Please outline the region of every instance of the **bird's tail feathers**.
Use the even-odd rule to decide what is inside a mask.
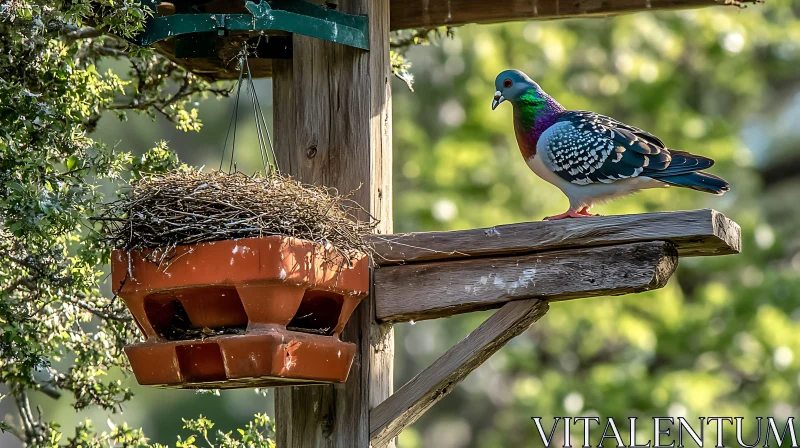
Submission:
[[[658,178],[678,175],[707,169],[714,165],[714,160],[710,158],[693,154],[683,151],[670,149],[669,152],[671,159],[668,166],[662,170],[655,171],[651,173],[652,177],[658,177]]]
[[[691,173],[662,177],[657,179],[671,185],[693,189],[717,195],[721,195],[730,190],[729,184],[720,177],[704,172],[691,172]]]

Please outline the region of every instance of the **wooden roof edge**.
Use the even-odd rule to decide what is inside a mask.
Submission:
[[[540,20],[566,18],[601,17],[642,11],[688,9],[719,5],[741,7],[748,3],[760,3],[760,0],[618,0],[599,2],[595,0],[578,0],[571,2],[556,0],[513,0],[502,2],[490,2],[478,0],[393,0],[390,4],[390,30],[445,26],[456,26],[471,23],[494,23],[525,20]]]

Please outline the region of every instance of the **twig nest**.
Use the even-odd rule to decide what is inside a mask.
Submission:
[[[168,250],[177,246],[203,242],[279,235],[309,240],[334,249],[348,262],[356,257],[371,254],[371,247],[365,239],[377,223],[357,220],[357,215],[370,216],[358,204],[332,189],[306,185],[279,173],[251,177],[241,173],[230,174],[220,171],[204,172],[187,169],[181,169],[161,174],[148,175],[132,183],[131,188],[118,200],[109,204],[99,220],[107,241],[116,248],[129,251],[141,249],[160,248]]]

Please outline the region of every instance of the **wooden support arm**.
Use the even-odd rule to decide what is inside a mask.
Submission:
[[[387,399],[370,410],[370,446],[384,447],[508,341],[521,333],[546,312],[549,301],[632,293],[663,287],[676,269],[679,256],[702,256],[738,253],[741,247],[739,226],[712,209],[683,212],[604,217],[506,225],[491,228],[450,232],[433,232],[375,237],[380,267],[373,271],[376,318],[385,322],[421,320],[492,308],[502,308],[465,338]]]
[[[376,316],[380,321],[395,322],[429,319],[500,307],[505,303],[514,300],[534,298],[556,300],[634,293],[663,287],[677,267],[678,255],[674,246],[668,242],[657,241],[544,252],[530,255],[483,258],[380,267],[374,271],[374,293],[376,304]]]
[[[373,292],[376,318],[385,322],[421,320],[492,308],[501,308],[463,340],[383,402],[370,410],[370,446],[383,447],[450,391],[472,371],[511,339],[521,333],[546,312],[550,301],[606,295],[621,295],[663,287],[676,269],[679,256],[705,256],[738,253],[741,247],[739,226],[712,209],[683,212],[646,214],[515,224],[475,230],[418,233],[375,237],[380,267],[373,271]]]
[[[465,338],[449,350],[432,364],[398,390],[390,397],[370,411],[370,445],[376,448],[384,446],[404,429],[416,421],[423,413],[446,395],[471,372],[514,337],[524,332],[548,310],[547,302],[535,299],[507,303]]]
[[[374,236],[373,241],[376,251],[375,261],[382,266],[429,261],[440,261],[464,258],[511,255],[567,248],[582,248],[648,241],[668,241],[674,244],[680,256],[711,256],[740,253],[741,247],[741,228],[716,210],[698,210],[595,217],[584,219],[567,219],[551,222],[533,222],[510,224],[488,228],[439,232],[423,232]]]

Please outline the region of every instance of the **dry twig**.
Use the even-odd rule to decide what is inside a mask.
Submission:
[[[294,237],[312,241],[334,249],[348,262],[360,254],[371,254],[371,248],[364,237],[372,231],[376,223],[357,221],[356,214],[366,214],[358,204],[334,190],[306,185],[278,173],[252,177],[239,173],[229,174],[221,171],[205,172],[184,169],[162,174],[149,175],[133,183],[131,188],[121,199],[109,204],[103,215],[97,218],[109,243],[118,249],[133,250],[162,247],[160,263],[168,259],[171,249],[180,245],[189,245],[202,242],[277,235]]]

